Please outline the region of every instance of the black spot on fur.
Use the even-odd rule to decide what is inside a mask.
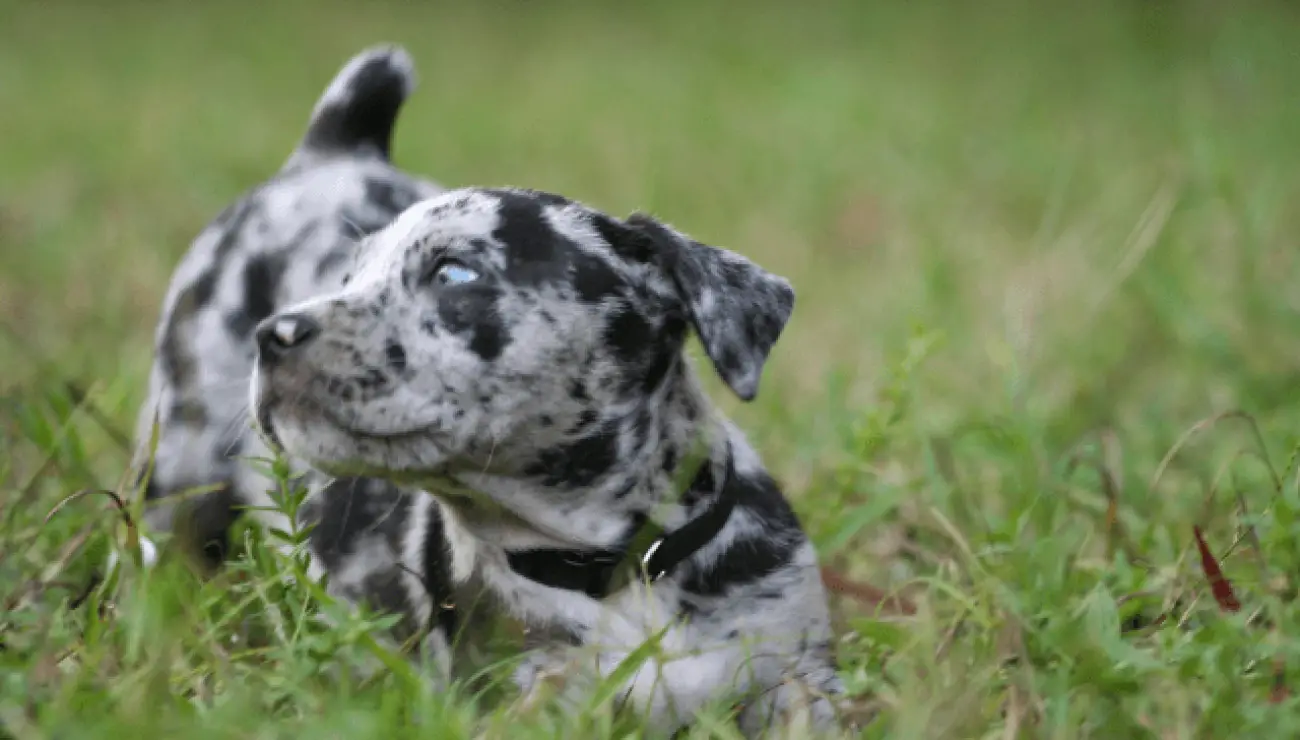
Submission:
[[[661,469],[666,472],[670,473],[675,470],[678,457],[675,449],[669,446],[663,450],[661,464]]]
[[[388,367],[394,372],[399,374],[405,371],[407,364],[407,356],[403,347],[399,342],[391,341],[385,345],[385,356]]]
[[[486,361],[492,361],[499,357],[505,346],[507,339],[504,327],[500,321],[486,317],[483,321],[479,322],[475,327],[474,335],[470,343],[470,349]]]
[[[595,410],[589,408],[584,410],[580,413],[577,428],[586,428],[597,421],[597,414]]]
[[[352,378],[352,383],[358,388],[367,392],[372,392],[385,387],[390,383],[389,378],[375,368],[366,367]]]
[[[594,432],[567,445],[560,446],[544,451],[536,462],[525,471],[529,475],[541,478],[543,485],[554,487],[568,486],[576,488],[589,486],[617,464],[618,436],[616,426],[605,425]]]
[[[188,351],[187,342],[191,337],[190,324],[193,317],[210,303],[230,252],[240,242],[245,226],[260,209],[257,199],[250,196],[222,211],[209,226],[201,239],[212,233],[218,234],[211,265],[192,282],[180,291],[168,317],[159,349],[159,357],[163,372],[173,385],[184,387],[190,385],[195,371],[195,361]]]
[[[208,419],[207,410],[201,401],[194,399],[179,399],[172,404],[168,418],[171,422],[193,427],[202,427],[206,424]]]
[[[363,183],[366,201],[394,216],[403,211],[418,200],[419,196],[414,190],[395,180],[386,180],[374,178],[367,178]]]
[[[423,581],[433,605],[431,620],[444,634],[450,640],[457,628],[457,612],[452,606],[453,591],[450,567],[452,557],[449,544],[445,539],[438,508],[430,506],[426,534],[423,565],[424,577]]]
[[[591,400],[585,384],[581,379],[575,379],[570,383],[569,392],[572,399],[580,401],[584,401]]]
[[[648,351],[654,347],[654,337],[649,322],[631,305],[625,304],[607,321],[604,333],[604,341],[613,351],[618,360],[625,364],[635,364]]]
[[[530,287],[546,284],[557,284],[569,281],[569,261],[578,251],[576,245],[555,231],[543,215],[542,208],[547,201],[520,194],[493,191],[500,200],[497,212],[499,222],[492,235],[497,242],[505,247],[506,264],[505,277],[512,284],[519,287]]]
[[[522,201],[539,206],[563,207],[572,203],[569,199],[557,194],[539,190],[526,188],[502,189],[494,189],[490,188],[483,191],[504,201],[513,203]]]
[[[579,299],[587,303],[597,303],[617,293],[623,284],[622,278],[605,262],[593,256],[575,250],[572,255],[573,264],[572,275],[573,286]]]
[[[210,303],[215,290],[215,285],[218,275],[217,270],[210,270],[199,276],[191,285],[192,306],[196,310],[204,308]]]
[[[159,357],[164,374],[173,385],[183,387],[189,386],[195,371],[195,359],[190,353],[186,342],[190,337],[187,327],[194,316],[210,302],[217,274],[211,270],[202,274],[180,292],[167,321],[159,351]]]
[[[395,555],[403,551],[410,520],[411,497],[396,486],[378,479],[345,478],[332,481],[300,511],[302,524],[315,524],[308,538],[313,554],[331,572],[345,570],[353,558],[363,550],[372,553],[379,547],[395,556],[390,560],[369,563],[374,568],[362,578],[360,588],[348,594],[381,611],[411,613],[409,596],[403,582],[403,569]],[[413,575],[419,576],[434,617],[443,628],[454,627],[454,614],[441,614],[438,605],[449,603],[451,593],[446,548],[436,507],[431,507],[422,563],[409,565],[424,571]],[[401,638],[413,635],[428,626],[411,623],[409,619],[398,625]]]
[[[255,255],[246,262],[243,272],[243,300],[240,308],[229,313],[225,318],[227,328],[235,337],[246,338],[257,325],[275,311],[277,290],[286,268],[285,257],[279,253]]]
[[[766,539],[763,535],[733,542],[725,553],[705,569],[694,569],[682,583],[682,588],[687,592],[703,596],[721,596],[730,588],[746,584],[769,575],[790,562],[794,548],[790,542]]]
[[[455,334],[469,334],[469,348],[486,361],[493,361],[500,355],[510,341],[510,336],[496,308],[499,290],[493,286],[467,285],[448,288],[439,296],[438,313],[444,327]]]
[[[730,588],[758,580],[789,564],[796,551],[806,541],[796,517],[770,476],[762,473],[743,476],[732,473],[726,485],[744,488],[731,493],[738,502],[736,513],[745,510],[764,524],[763,531],[732,542],[725,552],[702,567],[693,563],[682,583],[684,591],[703,596],[722,596]],[[701,484],[701,490],[708,490]]]
[[[313,553],[328,570],[334,571],[344,565],[347,557],[358,549],[365,537],[389,527],[391,519],[406,520],[410,502],[395,487],[380,480],[359,478],[340,478],[332,481],[313,498],[314,508],[303,514],[316,514],[316,521],[306,520],[302,523],[316,525],[309,535]]]
[[[674,368],[679,357],[685,329],[685,321],[676,317],[669,320],[665,326],[656,333],[655,344],[651,349],[651,354],[648,366],[642,377],[641,391],[647,395],[662,384],[670,371]]]
[[[656,254],[654,241],[643,233],[602,214],[596,214],[593,218],[593,224],[596,230],[615,253],[623,257],[640,262],[649,262]]]
[[[352,257],[353,244],[350,240],[345,243],[333,248],[323,256],[316,266],[314,273],[315,279],[320,279],[347,263]]]

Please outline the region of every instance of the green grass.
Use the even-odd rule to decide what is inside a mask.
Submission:
[[[303,620],[318,605],[307,585],[257,542],[227,576],[203,583],[178,567],[122,572],[104,614],[66,604],[122,531],[102,497],[77,499],[44,524],[46,512],[74,490],[118,487],[128,456],[107,429],[128,429],[143,390],[156,311],[173,265],[205,221],[284,161],[323,85],[350,54],[378,40],[402,41],[416,57],[422,83],[398,124],[395,159],[446,184],[518,184],[563,192],[619,214],[647,207],[704,240],[738,249],[795,282],[799,304],[752,405],[715,395],[748,429],[787,488],[827,563],[856,579],[908,595],[918,612],[904,617],[837,600],[842,670],[864,710],[877,713],[865,737],[1300,737],[1300,699],[1269,702],[1278,675],[1300,691],[1300,481],[1291,458],[1300,437],[1294,389],[1300,376],[1300,13],[1282,2],[985,3],[710,3],[663,0],[632,9],[571,3],[226,3],[0,3],[0,581],[0,726],[14,737],[600,737],[636,729],[599,708],[522,717],[477,684],[427,698],[401,670],[358,683],[334,672],[375,658],[361,616],[328,631]],[[1194,546],[1193,525],[1201,527],[1243,606],[1236,614],[1215,608]],[[694,736],[731,736],[715,711]],[[1232,416],[1180,443],[1198,421],[1235,410]],[[67,396],[65,380],[88,390],[80,403]]]

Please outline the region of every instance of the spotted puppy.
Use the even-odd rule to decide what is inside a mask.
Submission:
[[[402,173],[390,163],[390,139],[399,109],[416,83],[411,58],[399,47],[377,45],[358,54],[340,70],[316,105],[303,138],[281,169],[225,210],[198,236],[174,273],[163,304],[147,398],[139,414],[137,464],[150,506],[146,519],[152,530],[170,533],[182,551],[215,568],[226,557],[228,529],[246,506],[270,506],[271,481],[244,458],[270,456],[249,422],[246,390],[256,351],[253,332],[259,322],[285,306],[339,290],[341,273],[352,260],[359,239],[387,224],[409,205],[443,191],[437,184]],[[314,572],[330,572],[333,595],[410,615],[404,634],[424,629],[441,597],[442,563],[440,544],[422,535],[416,543],[406,539],[412,504],[408,495],[384,479],[343,478],[329,482],[317,475],[305,480],[316,492],[301,524],[317,524],[310,538]],[[264,511],[259,516],[273,526],[286,527],[280,516]],[[157,423],[157,449],[149,455],[155,419]],[[436,515],[422,508],[418,516]]]
[[[611,673],[636,648],[655,636],[662,650],[626,683],[625,704],[647,711],[655,726],[671,730],[712,700],[741,700],[741,728],[756,736],[774,716],[799,710],[822,728],[832,723],[832,698],[843,691],[833,665],[827,602],[812,546],[783,495],[742,433],[710,404],[682,350],[692,327],[721,378],[744,401],[755,397],[764,363],[794,307],[791,285],[736,253],[699,243],[644,214],[619,220],[557,195],[517,189],[463,189],[416,204],[362,244],[344,287],[287,308],[259,324],[251,400],[260,427],[291,456],[332,475],[377,477],[433,493],[413,502],[408,517],[433,542],[445,526],[454,583],[482,585],[511,613],[533,627],[549,628],[566,638],[520,671],[524,688],[571,662],[595,673],[570,676],[572,684]]]

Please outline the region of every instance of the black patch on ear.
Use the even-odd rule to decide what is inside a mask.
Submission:
[[[763,367],[792,312],[795,295],[788,281],[765,270],[741,255],[697,242],[682,235],[647,215],[634,213],[625,223],[655,243],[661,264],[671,277],[698,336],[719,375],[741,399],[748,401],[756,397]]]
[[[526,468],[526,475],[541,478],[542,484],[549,487],[584,487],[592,484],[616,465],[619,439],[617,426],[606,423],[592,433],[569,444],[555,447],[542,452],[537,461]]]

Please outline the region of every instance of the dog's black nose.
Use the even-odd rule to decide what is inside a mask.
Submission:
[[[286,314],[265,319],[256,329],[256,340],[260,356],[265,360],[274,360],[306,345],[319,333],[320,327],[312,318],[298,314]]]

